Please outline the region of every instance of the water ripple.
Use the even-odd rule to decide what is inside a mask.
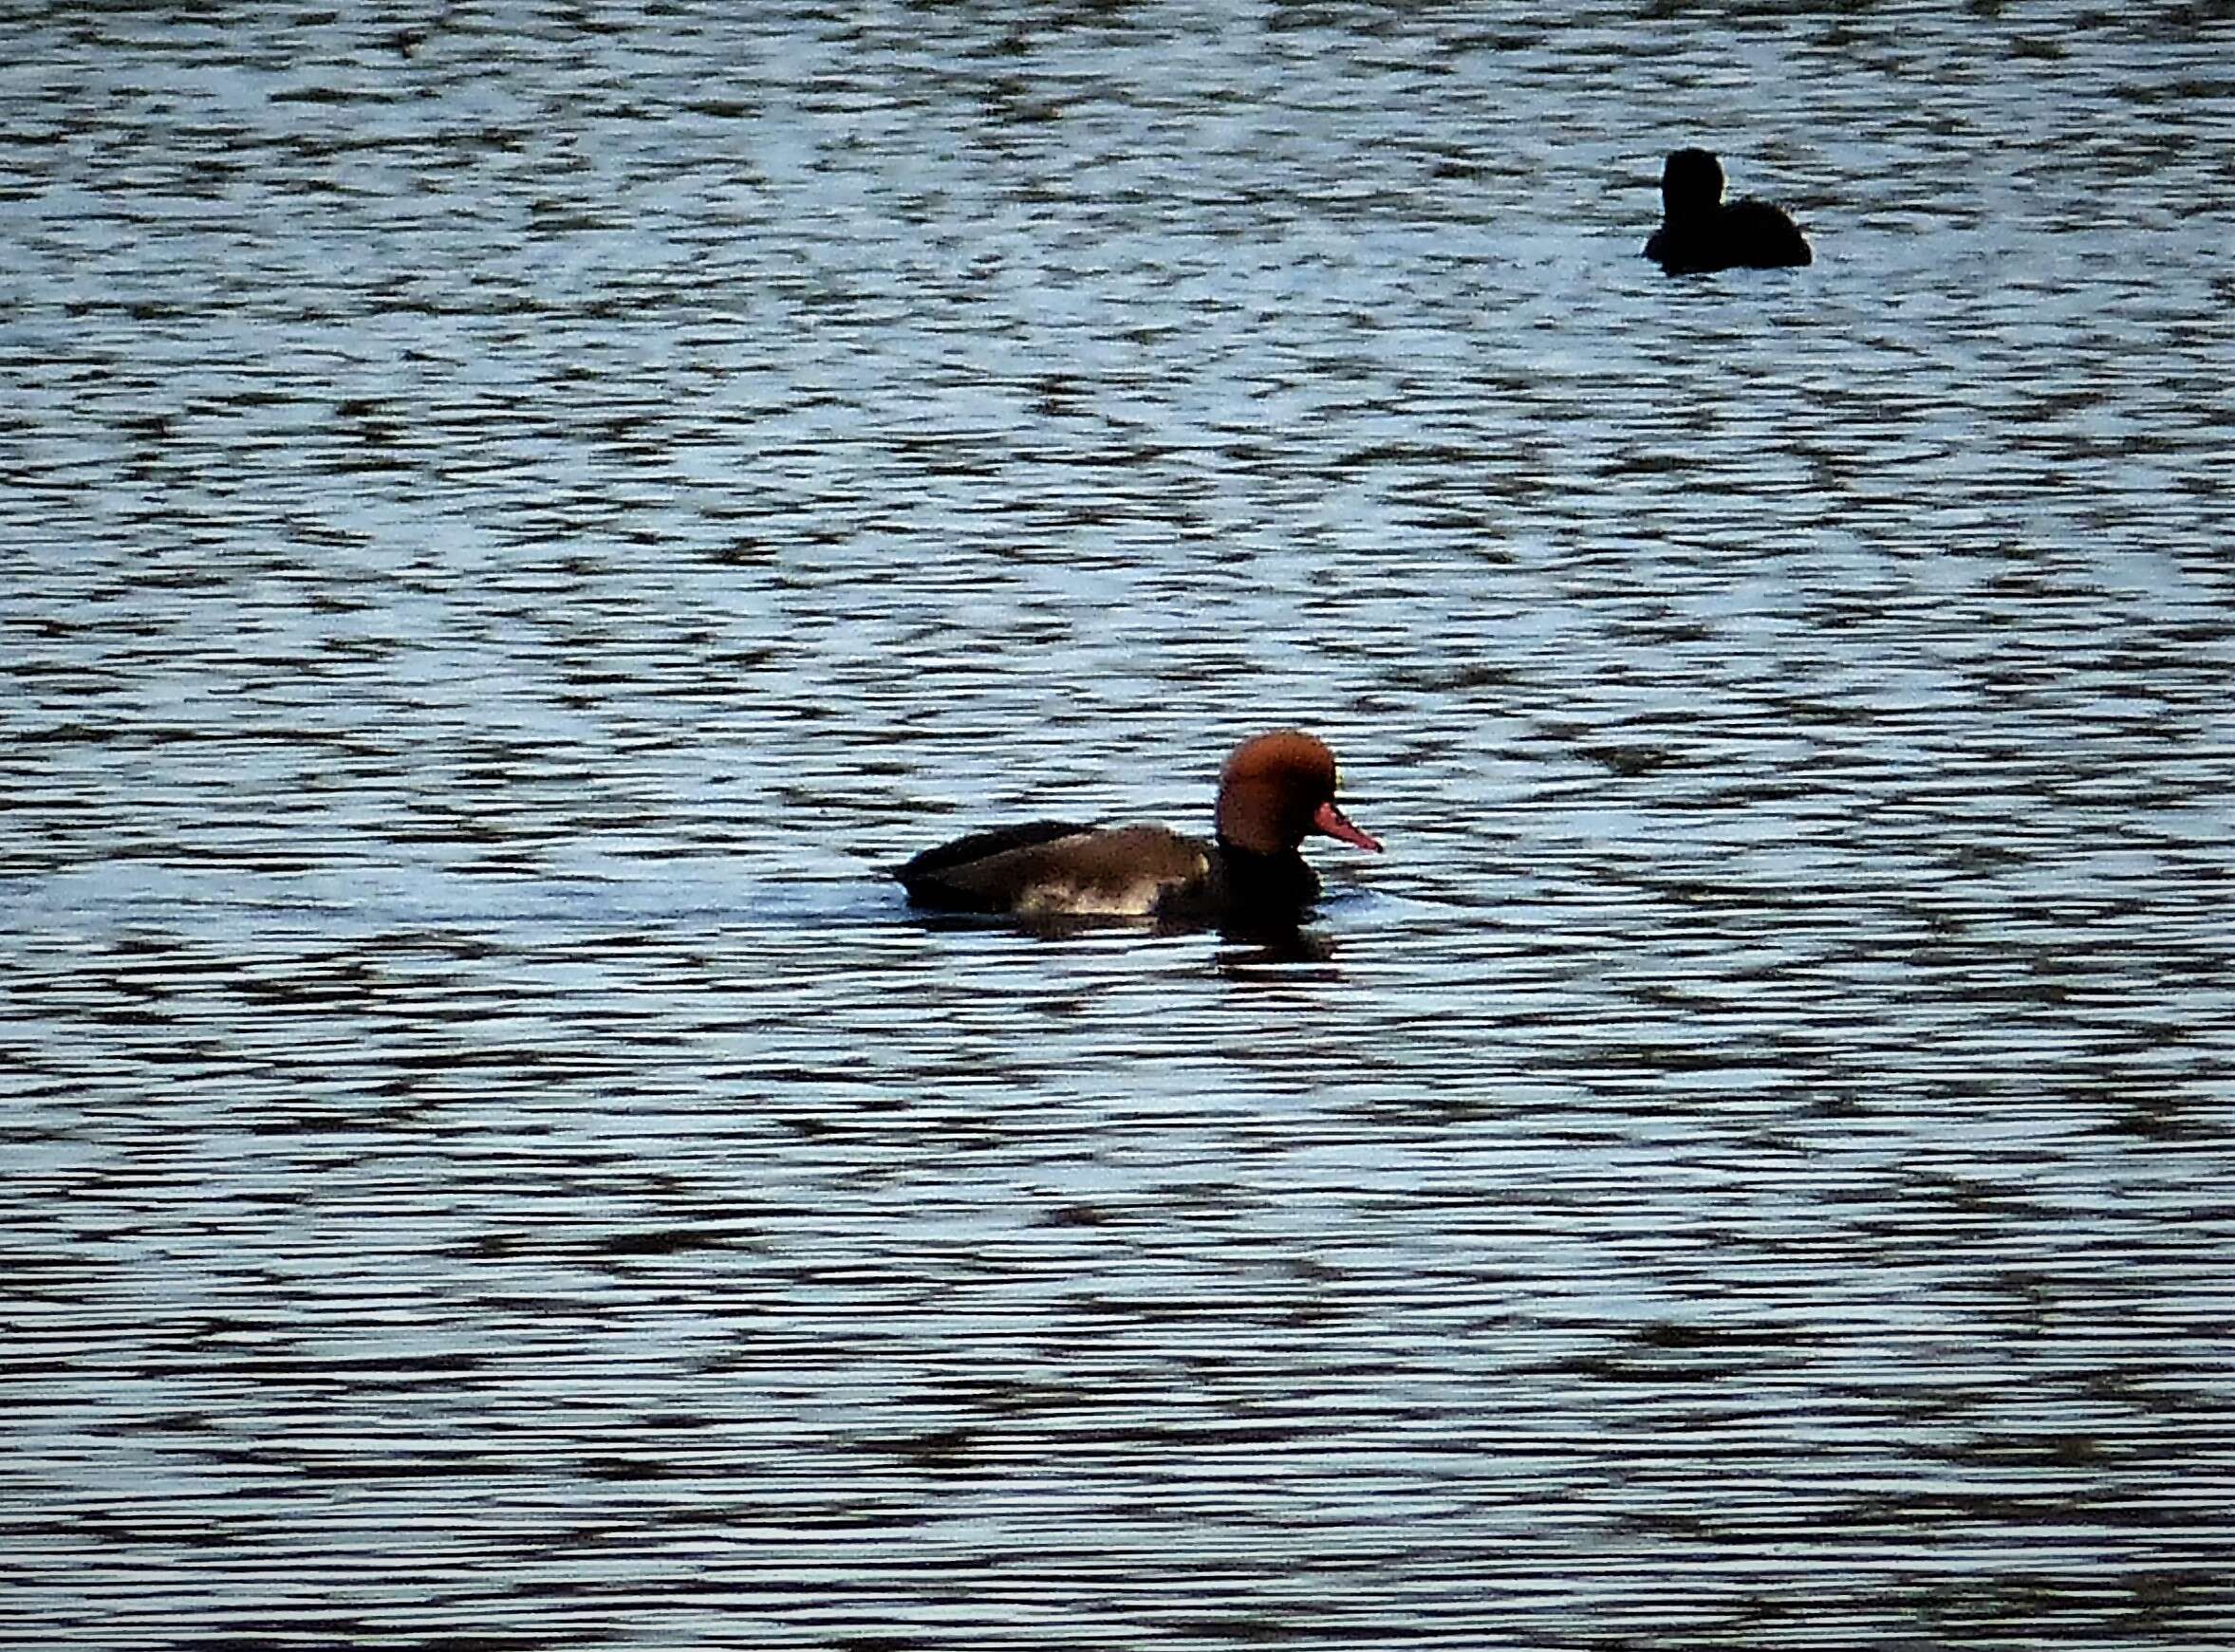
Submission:
[[[696,14],[459,7],[419,21],[301,12],[250,32],[156,12],[15,19],[0,73],[6,588],[0,588],[0,1138],[4,1620],[22,1644],[1484,1645],[2201,1645],[2227,1639],[2235,950],[2227,936],[2235,593],[2227,575],[2226,44],[2209,10],[1657,15],[985,7]],[[1386,858],[1319,854],[1330,900],[1293,946],[1115,932],[1038,937],[915,920],[881,871],[938,836],[1018,810],[1203,823],[1226,747],[1292,720],[1325,733]],[[1806,224],[1810,270],[1670,283],[1639,257],[1662,152],[1699,139]]]

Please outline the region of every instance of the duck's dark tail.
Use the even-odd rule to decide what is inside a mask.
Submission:
[[[1039,821],[974,833],[923,851],[891,872],[915,904],[949,910],[973,910],[981,908],[983,896],[948,882],[943,873],[997,855],[1084,832],[1088,827],[1057,821]]]

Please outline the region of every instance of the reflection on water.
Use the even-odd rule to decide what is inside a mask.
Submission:
[[[1232,978],[1248,979],[1266,971],[1277,971],[1281,979],[1298,978],[1291,967],[1327,966],[1308,969],[1308,978],[1324,983],[1340,980],[1340,970],[1333,967],[1339,946],[1334,936],[1325,931],[1305,926],[1236,928],[1220,935],[1224,944],[1215,956],[1216,967]]]
[[[2202,11],[1481,17],[1367,8],[987,7],[714,17],[459,9],[410,25],[307,11],[248,33],[167,12],[17,18],[4,58],[0,662],[2,1192],[0,1580],[26,1643],[1334,1644],[2206,1645],[2235,1636],[2223,1513],[2235,1493],[2229,740],[2227,28]],[[1062,811],[1198,829],[1235,737],[1291,722],[1326,733],[1387,856],[1321,864],[1330,897],[1294,935],[1025,933],[910,915],[885,869],[967,822]],[[1814,268],[1671,283],[1639,256],[1666,150],[1700,140],[1809,229]]]

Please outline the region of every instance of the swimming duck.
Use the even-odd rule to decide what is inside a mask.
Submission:
[[[1673,152],[1666,159],[1662,181],[1664,220],[1643,250],[1669,274],[1710,272],[1736,267],[1765,268],[1806,266],[1812,262],[1811,247],[1791,218],[1777,206],[1748,198],[1725,204],[1721,200],[1725,179],[1716,157],[1704,149],[1686,148]]]
[[[1212,839],[1192,838],[1153,824],[1105,829],[1044,820],[975,833],[918,854],[894,873],[914,905],[941,911],[996,914],[1038,920],[1125,918],[1203,923],[1294,922],[1319,894],[1319,881],[1297,850],[1303,839],[1315,831],[1375,853],[1382,844],[1350,823],[1335,803],[1336,763],[1329,747],[1310,734],[1286,729],[1252,738],[1236,749],[1222,769]]]

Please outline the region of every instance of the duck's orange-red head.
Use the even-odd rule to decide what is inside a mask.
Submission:
[[[1351,824],[1334,803],[1337,778],[1334,755],[1321,740],[1297,731],[1284,730],[1247,740],[1231,754],[1222,772],[1216,817],[1218,836],[1239,848],[1259,853],[1291,852],[1314,830],[1375,853],[1382,844]]]

